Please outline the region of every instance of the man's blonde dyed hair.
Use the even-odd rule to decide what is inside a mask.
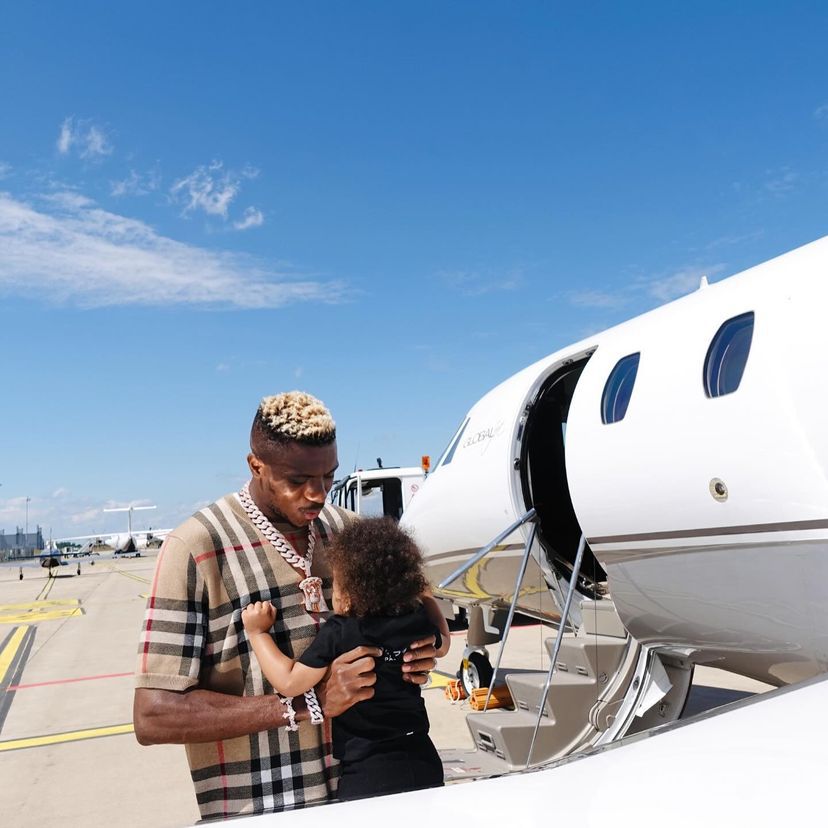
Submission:
[[[333,442],[337,436],[335,423],[327,407],[319,400],[306,392],[292,391],[262,398],[254,423],[254,428],[259,425],[267,438],[277,442],[295,441],[313,445],[323,445]]]

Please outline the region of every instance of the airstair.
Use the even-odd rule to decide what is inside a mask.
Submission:
[[[550,658],[549,671],[500,671],[500,663],[507,641],[526,564],[534,546],[535,526],[531,526],[509,613],[502,629],[502,643],[491,686],[505,681],[514,705],[514,710],[495,709],[467,715],[475,750],[441,750],[447,781],[497,775],[547,763],[609,743],[623,736],[678,719],[690,688],[693,666],[680,656],[641,646],[625,631],[610,598],[585,598],[576,589],[585,540],[581,539],[556,635],[544,642]],[[479,561],[518,527],[535,519],[532,509],[439,586],[442,588]],[[570,621],[573,615],[581,621],[577,627]],[[572,601],[577,598],[577,612],[572,613]]]

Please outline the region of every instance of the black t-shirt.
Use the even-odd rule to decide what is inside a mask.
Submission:
[[[429,725],[419,686],[404,681],[401,672],[402,658],[411,642],[436,634],[439,647],[440,635],[422,607],[401,616],[373,616],[362,618],[331,615],[314,640],[298,660],[303,664],[316,668],[325,667],[338,656],[362,644],[383,648],[383,655],[376,661],[375,670],[377,679],[373,698],[357,703],[333,720],[333,753],[336,758],[351,761],[366,755],[376,742],[402,737],[414,733],[428,733]]]

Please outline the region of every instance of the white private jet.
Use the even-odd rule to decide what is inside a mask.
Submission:
[[[481,751],[510,770],[589,748],[679,718],[696,664],[709,664],[781,687],[828,671],[828,432],[823,424],[828,388],[823,362],[828,339],[823,310],[828,306],[828,237],[711,286],[704,279],[695,293],[561,350],[514,375],[482,398],[470,411],[402,519],[420,541],[437,594],[470,610],[469,638],[461,670],[466,687],[491,684],[492,671],[484,646],[505,633],[515,609],[558,625],[564,633],[549,643],[553,675],[505,677],[517,706],[514,714],[469,716],[469,726]]]
[[[773,824],[810,819],[822,810],[821,790],[828,763],[818,731],[828,686],[828,435],[823,419],[828,400],[824,355],[828,352],[828,236],[714,285],[703,282],[693,294],[558,351],[510,377],[473,406],[401,519],[421,544],[436,593],[469,611],[469,635],[461,669],[468,685],[505,680],[516,708],[468,715],[476,751],[444,756],[448,778],[491,777],[474,783],[338,805],[334,817],[344,824],[420,825],[430,812],[449,822],[603,825]],[[781,687],[699,720],[679,721],[696,663],[715,666]],[[547,621],[558,634],[549,637],[550,672],[503,674],[488,661],[484,645],[506,635],[515,610]],[[319,823],[311,809],[279,815],[280,824],[301,826]]]

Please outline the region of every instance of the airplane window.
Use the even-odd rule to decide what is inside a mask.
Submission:
[[[726,321],[719,329],[712,341],[707,353],[704,366],[704,384],[706,395],[710,398],[722,396],[736,391],[740,384],[751,347],[755,313],[751,311]]]
[[[440,466],[449,464],[452,460],[456,449],[469,422],[469,419],[466,419],[459,428],[443,455],[436,465],[435,469]]]
[[[640,357],[640,353],[635,353],[624,357],[618,361],[609,376],[603,392],[601,405],[602,423],[607,424],[618,422],[625,417],[635,381]]]

